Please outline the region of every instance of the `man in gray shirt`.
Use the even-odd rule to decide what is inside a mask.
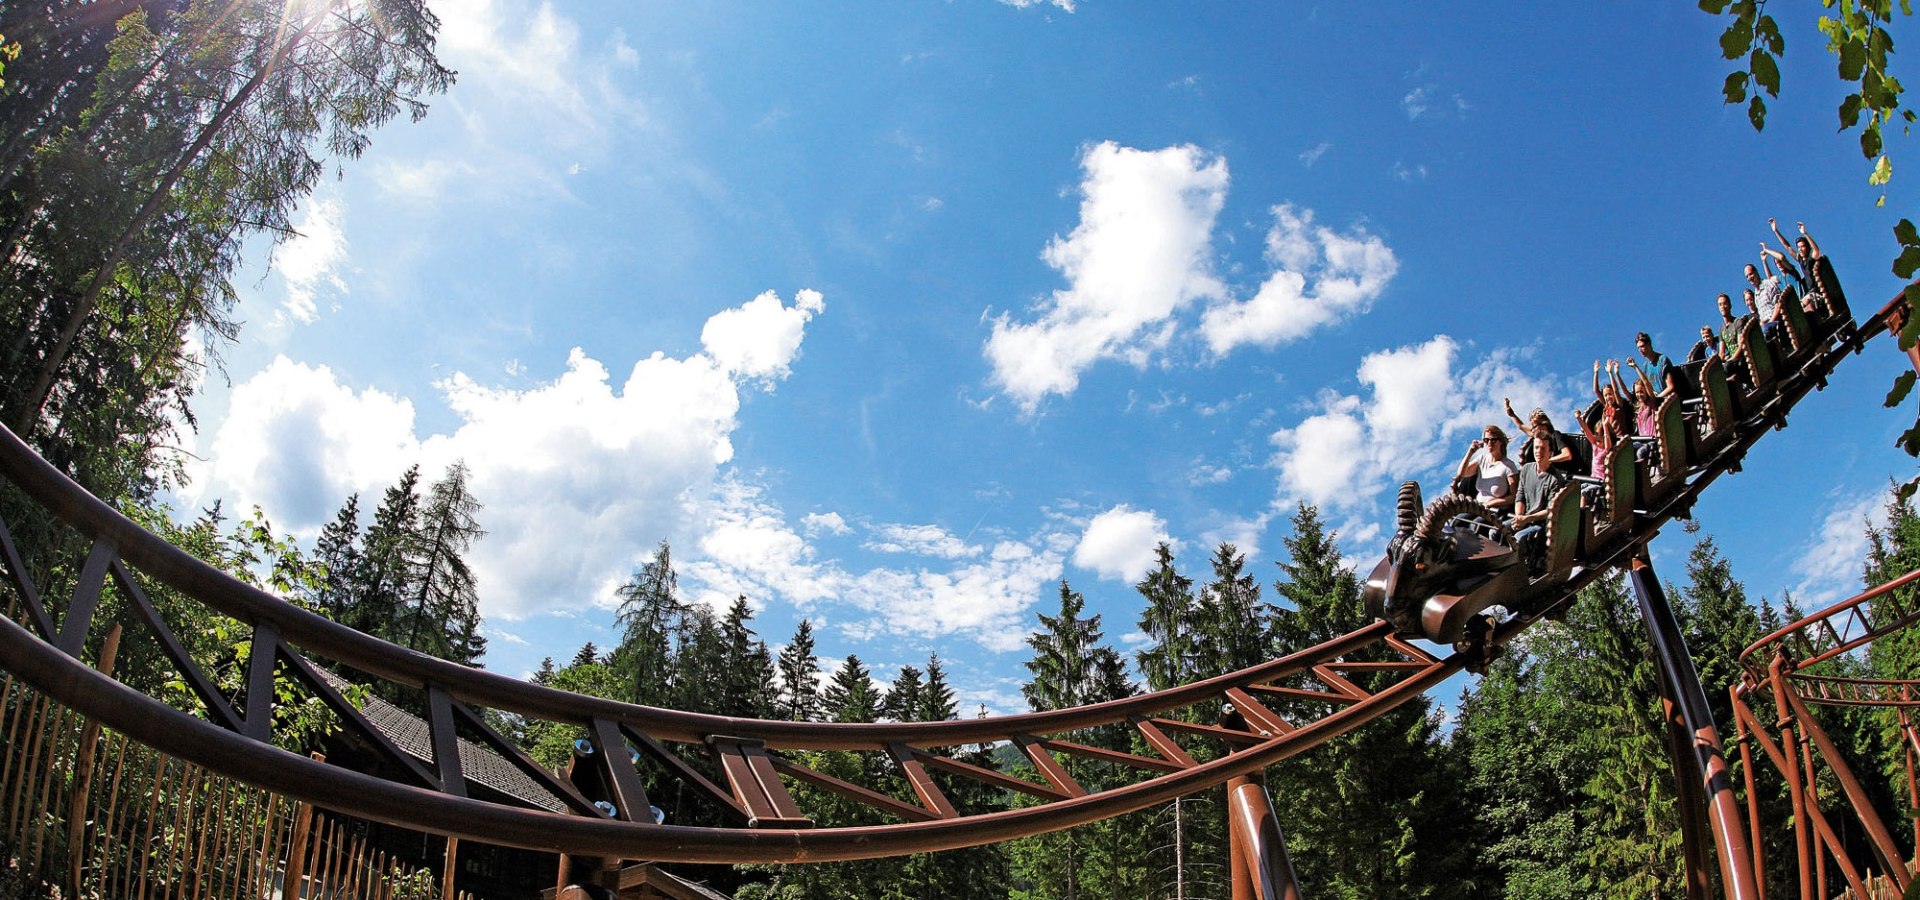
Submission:
[[[1537,574],[1543,560],[1545,533],[1552,495],[1561,485],[1560,479],[1550,471],[1548,462],[1554,453],[1545,432],[1534,435],[1532,443],[1532,459],[1521,465],[1517,478],[1516,500],[1511,524],[1514,530],[1516,543],[1531,572]]]

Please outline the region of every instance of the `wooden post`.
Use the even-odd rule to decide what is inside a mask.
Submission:
[[[313,822],[314,810],[311,804],[301,800],[295,806],[292,837],[289,842],[282,887],[282,895],[285,900],[298,900],[302,895],[302,880],[304,876],[307,846]],[[313,756],[316,761],[324,762],[325,756],[316,752]]]
[[[441,880],[441,900],[454,900],[459,839],[451,836],[446,838],[443,861],[443,870]]]
[[[67,814],[68,834],[67,844],[70,860],[68,885],[74,895],[79,896],[86,856],[85,842],[87,802],[95,766],[95,755],[101,730],[99,722],[88,719],[84,725],[76,765],[75,777]],[[98,671],[111,678],[123,627],[116,621],[105,637],[96,665]]]
[[[45,870],[42,864],[43,853],[48,850],[48,837],[53,827],[47,815],[55,801],[53,794],[61,760],[65,757],[64,737],[69,711],[65,706],[54,705],[51,728],[43,727],[46,743],[38,761],[40,785],[36,800],[30,806],[31,813],[28,822],[34,825],[30,872],[34,878],[41,878]]]

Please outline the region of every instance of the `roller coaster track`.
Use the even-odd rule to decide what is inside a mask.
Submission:
[[[0,560],[25,624],[0,617],[0,666],[65,705],[143,743],[260,787],[359,817],[486,843],[579,855],[666,862],[757,863],[861,859],[978,845],[1062,829],[1152,806],[1257,772],[1365,724],[1485,659],[1491,650],[1570,603],[1577,589],[1634,559],[1668,521],[1686,515],[1706,486],[1738,466],[1762,434],[1785,425],[1788,412],[1904,309],[1898,301],[1858,326],[1842,308],[1811,324],[1791,321],[1784,345],[1770,354],[1755,329],[1737,389],[1717,358],[1700,371],[1700,414],[1684,415],[1678,397],[1663,405],[1657,467],[1638,465],[1626,443],[1616,453],[1603,516],[1586,509],[1576,488],[1557,495],[1543,572],[1454,585],[1412,616],[1381,622],[1244,670],[1168,690],[1084,707],[1004,717],[920,723],[839,724],[738,719],[632,705],[569,693],[434,659],[359,633],[230,577],[143,529],[76,485],[10,432],[0,433],[0,474],[87,553],[64,571],[61,604],[49,603],[7,523],[0,521]],[[191,715],[96,671],[84,660],[99,634],[106,592],[156,639],[204,710]],[[384,756],[383,776],[327,765],[272,744],[277,678],[302,685]],[[225,691],[190,658],[153,599],[161,589],[252,629],[241,688]],[[412,755],[381,731],[323,669],[363,682],[385,682],[420,697],[432,753]],[[581,727],[585,734],[568,777],[545,770],[489,725],[488,710]],[[471,745],[517,770],[552,803],[475,796]],[[809,766],[812,751],[846,751],[877,758],[911,790],[891,794],[886,784],[855,784]],[[648,808],[670,782],[720,814],[728,825],[655,824]],[[870,824],[816,828],[790,789],[852,801],[870,816]],[[1027,796],[1029,805],[986,811],[964,808],[943,787],[966,781]],[[1005,743],[1020,749],[1036,774],[1023,778],[964,760],[963,747]],[[1088,759],[1129,775],[1130,783],[1089,791],[1061,759]],[[1509,611],[1503,622],[1485,613],[1495,604]],[[1414,643],[1452,647],[1441,656]]]
[[[1812,712],[1813,706],[1892,710],[1904,759],[1909,802],[1920,809],[1920,779],[1916,779],[1916,763],[1920,761],[1920,736],[1908,711],[1920,705],[1920,680],[1876,679],[1819,674],[1820,668],[1920,621],[1920,570],[1916,570],[1783,626],[1750,645],[1741,654],[1742,677],[1730,690],[1744,773],[1753,847],[1760,847],[1761,818],[1755,750],[1786,783],[1793,810],[1792,826],[1802,898],[1832,896],[1825,879],[1828,861],[1855,896],[1867,896],[1871,874],[1850,853],[1833,818],[1850,814],[1867,838],[1875,867],[1904,892],[1911,879],[1905,860],[1843,752]],[[1817,792],[1822,766],[1840,788],[1847,805],[1843,811],[1821,801]],[[1920,821],[1915,822],[1915,837],[1920,840]]]

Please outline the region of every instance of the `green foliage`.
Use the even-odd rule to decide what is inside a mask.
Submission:
[[[1148,895],[1147,837],[1151,813],[1136,813],[1064,831],[1015,841],[1008,844],[1014,890],[1009,896],[1029,900],[1120,900]],[[1027,638],[1033,653],[1026,666],[1032,677],[1021,690],[1033,712],[1060,709],[1132,696],[1121,655],[1105,644],[1099,615],[1083,616],[1085,599],[1062,580],[1059,592],[1059,609],[1055,615],[1040,614],[1041,628]],[[1092,791],[1124,784],[1125,775],[1113,765],[1057,754],[1055,758],[1075,780]],[[1109,749],[1132,751],[1133,731],[1122,724],[1073,735],[1071,739]],[[1018,773],[1029,777],[1035,774],[1029,765]]]
[[[819,668],[811,622],[803,618],[796,627],[795,633],[780,653],[777,664],[780,688],[777,713],[779,717],[794,721],[818,721],[822,716],[822,707],[817,688]]]
[[[21,49],[18,42],[9,42],[4,34],[0,34],[0,89],[4,89],[6,85],[4,75],[6,63],[18,59]]]
[[[664,706],[672,702],[671,685],[676,638],[685,627],[686,608],[678,598],[677,577],[672,565],[670,548],[664,540],[657,548],[653,558],[639,569],[618,591],[619,601],[617,620],[623,629],[622,639],[613,655],[613,668],[627,687],[622,698],[645,705]]]
[[[1901,248],[1901,252],[1893,264],[1892,271],[1898,278],[1911,279],[1920,268],[1920,235],[1911,221],[1903,218],[1894,226],[1894,235]],[[1902,349],[1910,347],[1912,342],[1903,333]]]
[[[180,478],[176,429],[194,425],[188,402],[210,357],[237,334],[230,276],[250,235],[290,236],[289,216],[333,160],[352,158],[366,148],[371,131],[401,112],[424,113],[421,97],[443,90],[453,77],[432,55],[438,22],[423,4],[349,0],[312,8],[290,3],[192,1],[110,5],[12,4],[0,12],[9,39],[0,41],[6,95],[0,113],[0,255],[9,261],[0,283],[0,410],[9,425],[98,496],[144,502]],[[196,335],[205,351],[189,352]]]
[[[611,699],[620,699],[622,686],[610,667],[595,657],[590,642],[569,666],[552,673],[544,683],[559,690]],[[521,737],[521,745],[533,758],[549,768],[560,769],[572,758],[574,741],[586,736],[585,729],[578,726],[536,719],[529,721]]]
[[[1136,653],[1136,661],[1149,690],[1158,691],[1184,684],[1191,680],[1195,669],[1197,649],[1196,641],[1197,611],[1192,592],[1192,580],[1176,571],[1171,547],[1163,541],[1156,546],[1156,566],[1136,587],[1147,603],[1138,624],[1151,643]]]
[[[1458,800],[1465,771],[1450,748],[1440,741],[1438,719],[1428,701],[1421,699],[1400,706],[1368,724],[1269,771],[1270,791],[1286,812],[1288,849],[1304,888],[1315,897],[1477,897],[1463,833],[1457,824],[1469,815]],[[1354,573],[1343,565],[1336,534],[1326,528],[1316,507],[1300,504],[1292,517],[1293,533],[1285,542],[1290,557],[1278,564],[1284,576],[1274,591],[1287,605],[1274,607],[1271,616],[1272,653],[1283,654],[1314,645],[1366,623]],[[1304,717],[1324,715],[1326,709],[1283,704],[1275,711]],[[1359,677],[1363,688],[1378,689],[1386,686],[1375,678]]]

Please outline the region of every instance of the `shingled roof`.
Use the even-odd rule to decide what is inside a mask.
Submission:
[[[492,750],[460,737],[457,746],[461,770],[468,781],[543,809],[563,813],[568,811],[566,804],[557,796],[529,776],[516,765]],[[430,765],[435,764],[430,727],[426,721],[369,692],[363,692],[364,702],[360,710],[369,722],[405,753]],[[314,667],[336,690],[344,690],[350,683],[324,668]]]

